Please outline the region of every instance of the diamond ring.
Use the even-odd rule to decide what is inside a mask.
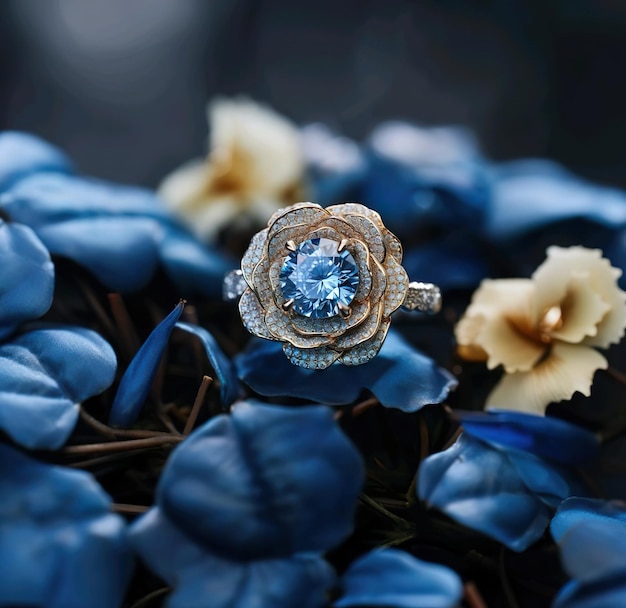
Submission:
[[[436,314],[441,308],[440,289],[431,283],[410,282],[402,264],[402,247],[398,239],[385,227],[379,214],[361,204],[346,203],[324,208],[314,203],[298,203],[273,214],[268,223],[268,227],[255,235],[242,259],[241,268],[228,274],[224,281],[224,297],[228,300],[239,299],[239,310],[244,325],[250,333],[263,338],[282,342],[285,354],[293,364],[312,369],[324,369],[337,361],[346,365],[359,365],[372,359],[381,348],[390,325],[391,314],[399,308]]]

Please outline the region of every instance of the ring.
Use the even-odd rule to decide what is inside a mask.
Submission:
[[[225,275],[223,292],[226,300],[239,299],[239,310],[243,324],[249,332],[262,338],[282,342],[285,354],[293,364],[310,369],[325,369],[336,361],[346,365],[360,365],[375,357],[385,340],[391,321],[391,314],[399,308],[436,314],[441,308],[441,292],[433,283],[410,282],[403,266],[401,242],[384,225],[378,213],[358,203],[345,203],[324,208],[314,203],[298,203],[276,212],[270,219],[266,228],[254,236],[241,261],[241,269]]]

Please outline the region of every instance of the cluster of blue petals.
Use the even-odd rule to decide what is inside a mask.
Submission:
[[[447,400],[459,382],[440,364],[451,347],[449,333],[427,334],[427,323],[415,331],[424,353],[392,330],[376,359],[357,367],[333,366],[321,372],[290,366],[279,343],[254,340],[232,361],[205,328],[182,321],[183,301],[147,337],[120,380],[109,414],[111,426],[130,427],[139,419],[161,360],[175,332],[192,335],[214,371],[223,412],[199,427],[173,451],[160,476],[153,506],[130,525],[112,512],[111,501],[91,475],[46,463],[48,451],[64,448],[76,426],[81,402],[110,388],[118,371],[115,350],[92,329],[46,322],[55,287],[55,260],[65,258],[84,268],[107,289],[129,293],[146,288],[160,269],[184,296],[218,297],[223,274],[237,263],[197,240],[169,215],[153,192],[80,177],[62,152],[34,137],[18,133],[0,133],[0,399],[0,605],[39,605],[57,608],[122,606],[136,558],[170,585],[169,607],[313,608],[459,606],[464,591],[460,576],[445,566],[421,561],[402,549],[378,549],[356,557],[341,575],[333,569],[327,555],[350,536],[366,470],[359,451],[337,424],[328,406],[352,404],[371,393],[383,407],[409,415]],[[532,160],[495,165],[485,160],[466,131],[449,128],[424,129],[394,121],[380,126],[362,147],[317,125],[302,131],[315,198],[323,204],[355,199],[379,211],[387,224],[405,243],[405,266],[412,277],[438,283],[449,295],[474,289],[485,276],[526,275],[536,264],[524,244],[547,238],[556,226],[565,226],[560,244],[583,240],[587,246],[602,245],[615,266],[626,267],[626,195],[618,190],[589,184],[552,162]],[[625,567],[626,515],[623,504],[595,499],[585,471],[601,468],[605,448],[598,433],[583,427],[587,414],[582,406],[571,423],[554,416],[540,417],[505,411],[455,413],[463,432],[450,446],[421,460],[411,497],[513,551],[522,552],[552,534],[569,581],[556,597],[555,608],[585,608],[626,605]],[[312,242],[307,261],[327,271],[319,299],[327,308],[350,303],[356,289],[354,263],[346,256],[322,256]],[[294,297],[308,287],[298,282],[298,256],[292,256],[281,277]],[[243,397],[250,393],[282,401],[302,400],[312,405],[274,405]],[[431,348],[420,335],[448,335]],[[330,314],[321,304],[307,312],[314,317]]]
[[[159,199],[150,191],[133,187],[120,186],[78,176],[72,172],[71,165],[61,152],[33,137],[19,133],[0,133],[0,210],[14,222],[20,222],[31,227],[51,254],[67,258],[86,268],[109,289],[124,292],[136,291],[147,285],[160,266],[177,286],[188,295],[197,294],[216,298],[221,292],[221,280],[225,272],[233,268],[236,262],[196,240],[167,212]]]

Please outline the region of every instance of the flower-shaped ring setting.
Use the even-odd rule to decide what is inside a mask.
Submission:
[[[243,323],[250,333],[263,338],[282,342],[285,354],[293,364],[312,369],[324,369],[336,361],[348,365],[359,365],[372,359],[381,348],[390,325],[390,315],[400,307],[431,313],[438,312],[441,306],[440,289],[431,283],[411,283],[402,265],[402,247],[399,240],[384,225],[378,213],[358,203],[346,203],[324,208],[314,203],[298,203],[275,213],[268,222],[268,227],[255,235],[242,259],[241,268],[228,274],[224,282],[224,298],[239,299],[239,309]]]

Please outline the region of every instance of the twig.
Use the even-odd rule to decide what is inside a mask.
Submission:
[[[169,416],[169,406],[157,406],[158,408],[157,415],[162,424],[167,428],[170,434],[177,436],[182,437],[182,435],[178,430],[174,424]]]
[[[142,514],[149,510],[149,507],[143,505],[139,505],[118,503],[112,503],[111,506],[112,511],[119,513],[130,514]]]
[[[167,587],[156,590],[145,596],[133,604],[130,608],[144,608],[148,606],[152,601],[160,598],[170,592],[172,588]]]
[[[457,440],[462,433],[464,428],[460,427],[455,430],[455,431],[445,444],[441,449],[441,451],[444,451],[453,445]]]
[[[112,314],[119,331],[118,334],[120,338],[120,347],[128,361],[132,360],[135,354],[139,350],[140,342],[133,323],[123,300],[119,293],[109,293],[108,298]]]
[[[610,366],[606,369],[607,373],[616,380],[623,384],[626,384],[626,374]]]
[[[86,299],[99,321],[104,326],[105,330],[111,338],[117,336],[117,331],[106,312],[89,286],[79,279],[77,282]]]
[[[416,533],[412,532],[392,539],[380,545],[379,544],[379,548],[388,548],[400,545],[411,540],[415,539],[415,534]]]
[[[424,460],[429,454],[429,434],[427,425],[423,416],[420,416],[419,421],[420,445],[420,462]]]
[[[519,608],[519,606],[507,575],[505,563],[505,559],[506,551],[505,546],[501,548],[499,562],[499,568],[500,578],[507,606],[510,608]]]
[[[88,468],[90,467],[117,461],[136,456],[150,449],[151,448],[144,448],[146,449],[134,450],[131,452],[118,452],[101,456],[73,462],[64,465],[71,468]]]
[[[138,438],[138,439],[152,437],[163,437],[170,436],[170,433],[160,431],[156,431],[127,429],[118,429],[107,425],[101,422],[89,414],[82,408],[79,408],[79,413],[82,420],[92,428],[101,434],[109,438],[114,440],[119,437]]]
[[[204,375],[193,405],[182,433],[185,437],[191,432],[197,420],[201,408],[205,399],[207,391],[213,380],[210,376]]]
[[[487,608],[487,605],[475,584],[471,581],[469,581],[464,584],[464,598],[466,602],[469,606],[469,608]]]
[[[396,515],[391,512],[367,495],[363,493],[359,496],[360,500],[380,514],[391,520],[405,529],[410,525],[406,520]]]
[[[140,439],[133,439],[125,441],[117,441],[106,443],[89,444],[69,446],[63,449],[63,453],[68,454],[87,454],[103,452],[116,452],[151,447],[158,447],[170,444],[176,444],[181,442],[184,438],[171,434],[157,437],[151,437]]]
[[[356,417],[362,414],[369,409],[379,404],[378,398],[374,397],[365,400],[355,405],[352,409],[352,416]]]

